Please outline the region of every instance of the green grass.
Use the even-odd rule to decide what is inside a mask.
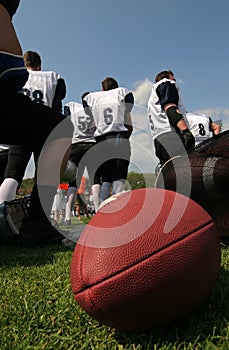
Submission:
[[[71,291],[69,272],[73,251],[60,246],[35,249],[0,246],[0,350],[26,349],[39,350],[43,349],[68,350],[94,349],[103,350],[189,350],[193,349],[198,350],[202,349],[211,350],[229,350],[229,248],[222,248],[222,260],[220,273],[211,297],[200,310],[180,325],[175,326],[168,330],[126,333],[101,325],[86,314],[77,304]]]

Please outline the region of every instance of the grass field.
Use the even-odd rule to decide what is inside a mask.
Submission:
[[[222,260],[220,274],[210,299],[203,305],[201,309],[180,325],[174,325],[171,329],[156,331],[126,333],[101,325],[82,311],[74,299],[71,289],[69,271],[73,251],[67,248],[59,246],[34,249],[0,246],[0,297],[1,301],[0,308],[0,350],[28,349],[37,350],[46,349],[65,350],[90,350],[94,349],[101,350],[185,350],[198,349],[217,350],[229,350],[229,248],[222,248]]]

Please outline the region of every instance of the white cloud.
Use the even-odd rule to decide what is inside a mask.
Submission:
[[[148,79],[144,79],[143,81],[136,82],[134,85],[134,89],[133,93],[135,98],[135,103],[136,105],[147,106],[148,100],[151,92],[152,86],[153,83]]]
[[[139,172],[144,173],[154,173],[155,166],[157,165],[158,161],[154,153],[154,148],[150,131],[149,123],[147,113],[147,108],[139,105],[135,105],[131,114],[132,114],[133,128],[133,132],[131,138],[131,163],[129,169],[131,171]]]
[[[154,149],[151,136],[147,133],[143,132],[138,132],[140,133],[133,133],[133,135],[131,138],[131,158],[130,162],[129,171],[131,171],[143,173],[154,173],[155,168],[158,162],[154,153]]]
[[[131,114],[132,114],[133,127],[134,131],[131,137],[131,150],[132,148],[131,163],[129,169],[131,171],[146,173],[153,173],[158,161],[154,153],[154,148],[150,131],[148,118],[147,113],[147,105],[151,92],[153,83],[148,79],[144,79],[143,81],[139,81],[134,84],[134,88],[133,92],[135,99],[135,104]]]

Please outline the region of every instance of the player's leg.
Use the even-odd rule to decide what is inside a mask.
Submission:
[[[80,160],[84,154],[84,148],[82,148],[83,144],[74,143],[76,144],[72,144],[72,148],[70,156],[71,161],[76,165],[77,169],[77,178],[69,184],[69,187],[67,193],[67,198],[66,209],[65,214],[64,225],[71,225],[71,221],[72,213],[74,206],[76,198],[77,188],[77,183],[80,183],[80,180],[82,176],[84,170],[81,165],[79,168],[79,166]]]
[[[111,185],[113,181],[112,179],[112,175],[113,171],[112,172],[113,165],[113,161],[112,159],[110,160],[105,162],[100,166],[99,173],[100,171],[102,181],[100,191],[100,198],[101,202],[105,200],[110,197],[111,193]]]
[[[31,198],[31,204],[29,208],[29,218],[24,222],[20,231],[19,240],[19,245],[37,245],[61,243],[63,238],[62,231],[60,232],[53,227],[49,220],[52,209],[53,200],[63,172],[64,166],[69,158],[71,142],[71,137],[68,136],[73,129],[71,124],[69,130],[65,125],[65,120],[63,120],[63,124],[59,123],[45,143],[39,156],[36,169],[35,185],[33,187]]]
[[[17,190],[21,183],[28,163],[32,154],[32,150],[30,146],[17,145],[13,145],[9,147],[8,161],[5,168],[4,180],[0,187],[0,203],[3,203],[5,201],[10,201],[16,198],[16,194]]]
[[[81,219],[81,215],[80,210],[81,212],[81,199],[79,193],[77,193],[75,205],[76,209],[76,214],[79,221]]]
[[[87,217],[88,218],[89,218],[88,207],[87,201],[84,194],[81,194],[82,206],[84,213]]]
[[[70,225],[71,223],[72,212],[74,209],[74,205],[76,197],[77,188],[75,183],[71,183],[70,185],[69,183],[69,187],[67,191],[67,200],[66,205],[65,216],[63,224],[66,225]]]
[[[115,153],[117,158],[113,158],[113,166],[112,170],[113,174],[112,193],[113,194],[115,194],[123,191],[124,189],[124,185],[128,175],[128,170],[130,161],[131,151],[130,143],[129,139],[126,138],[124,133],[120,133],[119,142],[116,146],[115,144],[113,152],[115,156]]]
[[[8,160],[8,156],[9,150],[7,149],[4,150],[1,150],[0,153],[0,183],[1,185],[4,180],[5,172],[5,171],[7,164]]]
[[[182,142],[178,134],[174,132],[169,132],[159,135],[155,141],[154,140],[155,150],[156,155],[160,160],[161,166],[170,159],[176,156],[183,155],[181,154],[186,154],[186,151]]]
[[[94,204],[95,208],[96,213],[100,204],[100,194],[101,180],[100,169],[97,169],[97,164],[96,160],[98,159],[98,155],[96,153],[96,143],[91,143],[85,158],[85,163],[87,170],[89,179],[89,183],[91,188],[92,200]]]
[[[113,180],[113,171],[114,165],[113,167],[114,162],[113,145],[115,142],[115,138],[112,138],[114,137],[109,135],[104,137],[104,139],[99,142],[100,148],[99,160],[101,164],[99,167],[98,171],[100,175],[102,182],[101,181],[100,196],[101,202],[105,200],[110,197],[111,193],[111,187]]]

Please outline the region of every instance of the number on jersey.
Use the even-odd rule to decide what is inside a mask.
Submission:
[[[44,103],[43,96],[43,92],[39,90],[36,90],[32,91],[28,89],[24,88],[20,91],[25,95],[28,96],[32,101],[36,103],[41,104],[43,105]]]
[[[204,125],[201,123],[198,124],[199,128],[199,133],[201,136],[205,136],[206,132],[204,128]]]

